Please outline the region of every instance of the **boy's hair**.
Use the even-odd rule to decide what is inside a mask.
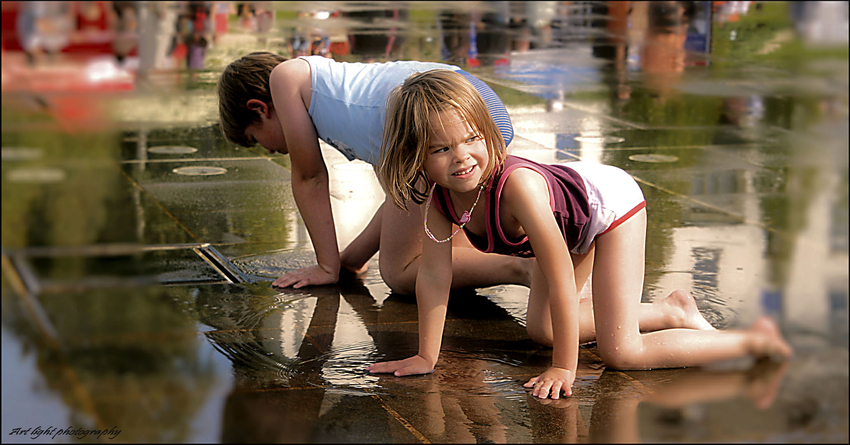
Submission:
[[[427,195],[428,187],[427,181],[422,181],[423,191],[416,188],[421,179],[426,179],[423,168],[432,135],[430,115],[454,108],[479,136],[483,137],[490,160],[482,176],[482,182],[490,179],[496,168],[502,165],[506,155],[506,144],[478,91],[463,75],[451,70],[437,69],[410,75],[403,84],[393,89],[389,96],[379,164],[377,170],[378,177],[386,192],[398,207],[407,210],[405,202],[411,199],[418,204],[422,203]]]
[[[254,145],[246,138],[245,131],[250,124],[262,122],[256,110],[249,110],[246,104],[249,99],[258,99],[273,107],[269,84],[271,71],[279,64],[288,59],[276,54],[268,52],[253,52],[229,64],[224,70],[218,82],[219,108],[221,128],[226,139],[240,146],[249,147]]]

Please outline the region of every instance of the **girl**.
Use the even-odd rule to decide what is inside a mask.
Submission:
[[[401,207],[417,189],[417,179],[423,173],[431,185],[423,212],[424,231],[432,241],[424,241],[416,285],[419,320],[419,354],[404,360],[378,363],[368,367],[369,372],[405,375],[433,372],[438,357],[452,277],[450,241],[462,228],[470,242],[481,251],[537,258],[531,280],[526,325],[532,340],[554,347],[551,368],[524,384],[539,398],[570,396],[576,373],[579,343],[595,336],[600,354],[606,366],[619,369],[641,369],[692,366],[744,356],[790,356],[791,350],[772,321],[763,316],[747,331],[714,331],[698,312],[686,323],[668,323],[659,313],[647,309],[655,304],[640,304],[643,277],[646,216],[645,202],[637,184],[628,174],[615,167],[579,162],[557,165],[545,165],[505,154],[505,147],[478,94],[463,77],[447,70],[434,70],[412,76],[390,96],[378,176],[395,204]],[[579,302],[578,294],[592,270],[592,308]]]

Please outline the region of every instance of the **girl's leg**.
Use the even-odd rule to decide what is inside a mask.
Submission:
[[[751,355],[760,356],[777,355],[789,357],[792,349],[784,340],[775,325],[767,318],[759,319],[749,330],[729,331],[682,329],[670,329],[641,334],[639,325],[640,299],[643,284],[646,211],[642,210],[616,228],[597,238],[595,263],[593,269],[593,286],[594,316],[599,352],[606,365],[620,369],[641,369],[695,366]]]
[[[381,276],[393,291],[405,294],[414,294],[415,286],[424,232],[420,207],[414,204],[409,205],[409,213],[397,207],[390,201],[385,201],[381,208],[382,218],[380,234],[380,255],[379,260]],[[513,284],[526,285],[530,284],[530,271],[533,260],[499,255],[485,254],[471,247],[461,231],[453,240],[453,267],[452,288],[484,287],[502,284]]]
[[[638,311],[639,328],[642,332],[676,328],[710,330],[714,329],[701,315],[692,296],[687,291],[677,290],[661,301],[650,303],[640,303]],[[540,275],[532,278],[526,322],[530,337],[541,344],[552,346],[551,318],[549,308],[546,283],[535,264],[534,271]],[[579,342],[584,343],[596,340],[596,333],[592,299],[581,299],[579,305]],[[585,255],[571,254],[574,270],[577,292],[580,293],[593,269],[595,253],[595,243]]]
[[[365,272],[368,268],[368,261],[379,251],[383,208],[388,203],[384,202],[378,209],[364,230],[341,252],[340,256],[341,268],[355,274],[359,274]]]

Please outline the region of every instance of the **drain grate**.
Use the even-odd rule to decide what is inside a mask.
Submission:
[[[210,244],[206,243],[193,249],[196,253],[220,273],[227,278],[230,283],[243,283],[251,281],[237,268],[214,248]]]
[[[107,244],[76,246],[32,247],[17,249],[3,249],[3,272],[17,286],[14,291],[27,295],[49,294],[98,288],[204,284],[227,283],[245,283],[269,280],[265,278],[246,274],[208,243],[200,244],[149,245],[127,244]]]

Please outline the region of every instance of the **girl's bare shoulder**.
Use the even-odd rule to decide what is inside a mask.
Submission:
[[[508,209],[520,213],[527,210],[529,205],[544,204],[548,207],[549,202],[549,188],[548,183],[543,175],[533,169],[524,167],[519,167],[512,171],[506,179],[502,190],[500,203]]]
[[[531,194],[548,194],[548,183],[545,177],[540,173],[531,168],[525,167],[519,167],[510,172],[508,176],[505,180],[502,193],[511,196]]]

